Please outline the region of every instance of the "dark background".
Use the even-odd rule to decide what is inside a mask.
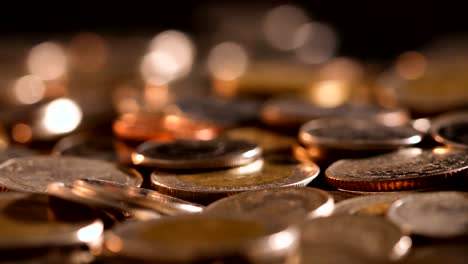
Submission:
[[[406,50],[417,49],[429,42],[443,36],[468,32],[468,13],[462,1],[441,1],[434,3],[423,1],[358,1],[336,0],[321,0],[317,1],[251,1],[272,4],[295,3],[305,8],[314,19],[327,22],[334,26],[341,36],[340,53],[364,59],[389,59]],[[46,36],[86,30],[122,34],[137,32],[156,32],[163,29],[174,28],[190,32],[194,32],[194,11],[201,6],[209,4],[236,3],[240,1],[184,1],[180,0],[158,1],[64,1],[60,2],[28,1],[23,0],[10,3],[2,3],[0,18],[0,33],[4,39],[19,35],[35,35]]]

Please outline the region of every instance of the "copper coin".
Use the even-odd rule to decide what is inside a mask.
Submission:
[[[455,112],[447,114],[442,115],[436,118],[432,122],[431,129],[431,133],[434,139],[439,142],[450,146],[468,149],[468,111],[464,112]]]
[[[416,189],[420,189],[433,187],[446,183],[452,179],[457,179],[457,176],[464,175],[468,168],[468,151],[438,147],[440,148],[429,149],[411,148],[403,149],[390,153],[368,158],[341,160],[334,163],[325,171],[325,176],[328,183],[337,188],[346,190],[359,191],[390,191]]]

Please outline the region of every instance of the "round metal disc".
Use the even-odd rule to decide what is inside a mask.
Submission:
[[[388,219],[404,230],[410,233],[430,237],[441,238],[445,238],[468,235],[468,198],[467,194],[452,192],[436,192],[432,193],[415,194],[401,199],[395,202],[389,209],[387,215]]]
[[[178,140],[173,142],[167,143],[147,142],[140,145],[132,155],[132,159],[133,163],[139,165],[152,166],[163,169],[172,169],[176,170],[220,168],[234,167],[248,164],[259,158],[262,152],[259,146],[246,140],[238,140],[223,138],[203,141],[185,140]]]
[[[61,182],[66,184],[70,184],[79,179],[88,178],[101,179],[134,186],[140,186],[143,180],[141,176],[132,170],[133,174],[128,174],[122,171],[115,165],[111,163],[103,161],[73,157],[39,156],[33,156],[31,157],[15,158],[5,162],[0,165],[0,185],[9,190],[42,193],[47,191],[47,184],[54,182]]]
[[[363,257],[375,260],[395,260],[400,258],[407,254],[411,246],[411,239],[403,234],[398,227],[389,222],[385,218],[372,216],[344,215],[346,216],[336,216],[321,218],[310,220],[304,223],[301,230],[302,252],[306,252],[310,249],[321,248],[334,251],[336,255],[340,255],[340,252],[351,252]]]
[[[344,118],[332,118],[328,119],[322,119],[310,121],[302,126],[299,133],[299,139],[304,146],[317,146],[333,148],[362,150],[383,149],[395,149],[403,146],[407,146],[417,144],[422,140],[422,136],[412,126],[388,126],[382,123],[368,119]]]
[[[319,167],[313,163],[304,164],[292,163],[283,163],[270,160],[264,160],[260,159],[248,165],[232,169],[195,173],[179,174],[154,171],[151,176],[151,181],[154,188],[159,191],[182,199],[208,201],[213,201],[231,194],[247,191],[259,190],[282,187],[300,187],[305,186],[319,175]]]
[[[468,151],[446,148],[423,149],[417,148],[409,148],[369,158],[359,159],[340,160],[332,164],[325,172],[326,180],[333,186],[340,189],[358,191],[386,191],[416,189],[421,189],[446,184],[450,179],[460,175],[468,169]]]
[[[342,201],[336,204],[335,208],[332,215],[347,215],[351,214],[366,215],[377,215],[381,216],[385,215],[388,209],[392,204],[392,203],[401,198],[410,195],[408,194],[377,194],[375,195],[369,195],[356,197]]]
[[[468,111],[466,112],[457,112],[443,115],[438,117],[432,121],[431,129],[431,133],[434,139],[439,142],[445,144],[456,147],[468,149]]]
[[[112,137],[106,136],[101,136],[90,134],[76,134],[64,138],[59,141],[54,147],[52,152],[58,155],[65,156],[72,156],[102,160],[109,161],[117,161],[117,154],[114,148],[114,142]]]

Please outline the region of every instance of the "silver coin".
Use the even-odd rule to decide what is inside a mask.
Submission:
[[[437,141],[441,143],[456,147],[468,149],[468,111],[463,112],[456,112],[442,115],[436,118],[432,122],[431,129],[430,129],[432,137]]]
[[[260,147],[254,143],[247,141],[221,138],[212,140],[179,140],[167,143],[147,142],[140,145],[132,155],[132,160],[134,164],[139,165],[152,166],[164,169],[203,169],[232,167],[245,165],[259,158],[262,152]]]
[[[401,198],[409,195],[408,193],[402,194],[395,193],[393,194],[382,194],[368,195],[351,198],[337,203],[333,212],[332,215],[348,215],[352,214],[367,215],[385,215],[388,209],[392,203]]]
[[[401,199],[395,202],[389,209],[387,213],[388,219],[409,233],[428,237],[443,238],[447,238],[468,235],[468,198],[466,194],[455,192],[435,192],[431,193],[415,194]]]
[[[86,178],[101,179],[134,186],[140,186],[143,180],[141,176],[134,171],[134,174],[128,174],[119,169],[116,165],[108,162],[96,160],[73,157],[39,156],[31,156],[33,157],[14,158],[5,162],[0,165],[0,185],[7,190],[42,193],[47,192],[47,184],[55,182],[61,182],[66,184],[70,184],[79,179]]]
[[[238,215],[248,216],[263,222],[285,226],[301,222],[307,218],[311,218],[327,216],[332,212],[334,203],[332,198],[324,191],[315,188],[303,187],[298,187],[294,188],[280,188],[240,193],[219,200],[211,204],[206,208],[205,213],[227,216],[231,215],[235,216]]]
[[[303,224],[301,231],[302,236],[301,241],[301,251],[306,252],[317,247],[335,251],[335,255],[340,255],[340,252],[351,252],[370,259],[377,260],[395,260],[400,258],[407,254],[411,246],[411,239],[403,234],[398,227],[381,217],[352,215],[346,215],[342,216],[334,216],[309,220]]]
[[[8,148],[0,150],[0,163],[2,163],[10,159],[20,157],[24,157],[38,155],[38,153],[32,150],[25,147],[17,146],[9,146]]]

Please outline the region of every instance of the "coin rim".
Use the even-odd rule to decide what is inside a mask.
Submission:
[[[461,121],[464,123],[468,124],[468,111],[458,111],[456,112],[452,112],[443,114],[438,116],[431,121],[431,125],[429,130],[431,135],[434,140],[440,143],[451,146],[459,148],[468,149],[468,145],[461,143],[453,141],[445,137],[440,134],[440,130],[454,124],[459,122],[457,121]]]

